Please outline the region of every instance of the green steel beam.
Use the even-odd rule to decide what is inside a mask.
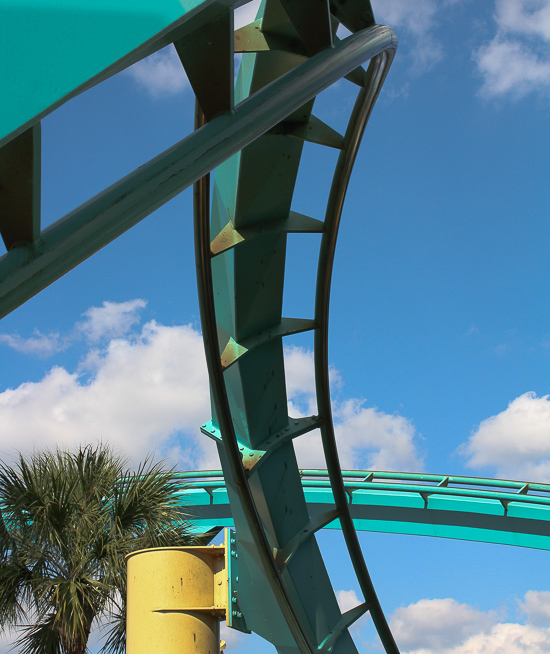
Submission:
[[[232,113],[221,115],[45,229],[33,244],[21,244],[0,258],[0,317],[4,316],[87,258],[168,201],[191,184],[260,136],[363,61],[395,43],[396,38],[392,29],[377,26],[368,31],[351,36],[328,51],[320,53],[239,103]]]
[[[174,45],[187,74],[189,80],[205,118],[209,121],[220,113],[232,111],[234,103],[234,56],[233,43],[234,39],[233,16],[233,11],[228,9],[214,20],[204,25],[190,34],[175,41]]]
[[[231,8],[242,5],[251,0],[154,0],[96,0],[92,3],[58,0],[51,2],[40,0],[2,0],[0,27],[0,85],[4,98],[11,98],[0,105],[0,147],[30,127],[66,101],[174,41],[194,33]]]
[[[352,615],[341,614],[314,533],[321,525],[338,515],[365,599],[365,609],[370,611],[387,653],[398,652],[369,577],[355,533],[339,471],[332,429],[322,433],[337,504],[335,513],[312,519],[308,512],[293,447],[292,420],[288,417],[282,342],[283,323],[282,310],[287,232],[271,228],[289,217],[304,140],[298,135],[310,121],[313,102],[306,102],[279,124],[216,169],[211,218],[209,178],[203,178],[195,187],[195,235],[201,316],[213,401],[213,418],[203,431],[217,440],[238,536],[239,578],[243,583],[238,597],[249,627],[270,641],[282,652],[353,654],[357,651],[348,630]],[[344,139],[317,128],[317,135],[342,150],[334,181],[333,197],[322,231],[324,240],[333,245],[347,183],[363,132],[393,57],[396,41],[389,42],[373,56],[368,73],[361,73],[363,88]],[[264,49],[265,44],[248,29],[241,32],[260,46],[258,54],[244,54],[236,88],[236,102],[257,94],[304,66],[301,47],[294,54],[285,49]],[[267,0],[261,20],[254,23],[265,37],[265,42],[291,43],[299,38],[300,10],[292,11],[292,21],[279,0]],[[317,284],[324,299],[330,279],[329,256],[324,255],[322,280]],[[322,309],[309,324],[317,331],[327,322]],[[311,418],[311,426],[321,425],[322,431],[331,414]],[[321,51],[309,61],[333,54],[336,47]],[[318,3],[317,11],[325,11],[323,2]],[[288,435],[278,442],[278,434]]]
[[[36,123],[0,149],[0,233],[8,251],[18,246],[32,244],[40,235],[40,199],[41,134],[40,123]]]

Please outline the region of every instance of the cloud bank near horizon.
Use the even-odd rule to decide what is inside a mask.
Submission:
[[[518,611],[524,618],[523,622],[506,621],[504,612],[498,610],[482,611],[470,605],[461,603],[451,598],[437,599],[422,599],[408,606],[398,608],[390,618],[390,627],[404,654],[543,654],[550,651],[550,592],[529,590],[525,595],[522,601],[518,601]]]
[[[219,467],[215,445],[199,433],[199,426],[211,416],[208,381],[201,333],[191,325],[166,326],[154,321],[142,322],[141,313],[147,305],[143,299],[120,303],[103,302],[102,306],[89,308],[63,341],[70,346],[79,345],[83,353],[75,370],[54,364],[40,380],[26,382],[0,393],[0,451],[4,457],[13,456],[15,449],[27,452],[37,448],[59,445],[69,447],[85,442],[106,441],[136,462],[153,452],[184,469],[210,469]],[[361,469],[373,468],[419,470],[423,467],[418,435],[411,421],[402,416],[385,414],[374,407],[366,407],[364,400],[345,397],[334,402],[335,425],[343,467]],[[316,413],[313,353],[301,348],[289,347],[284,349],[290,416]],[[320,436],[314,432],[296,440],[297,456],[302,467],[325,467]],[[55,356],[54,345],[44,345],[43,350],[19,347],[25,340],[21,335],[12,335],[2,343],[26,354]],[[342,379],[334,369],[331,374],[334,387],[341,387]]]
[[[18,334],[0,334],[0,344],[29,356],[52,357],[70,347],[79,347],[82,353],[78,365],[72,370],[53,364],[40,380],[26,382],[0,392],[0,450],[3,456],[13,456],[14,444],[22,451],[55,444],[70,446],[84,442],[107,441],[137,462],[152,451],[187,469],[219,468],[215,446],[200,434],[198,427],[210,417],[208,381],[201,333],[192,325],[165,326],[153,320],[143,323],[142,314],[148,304],[142,298],[120,303],[107,302],[87,310],[68,333],[25,337]],[[497,477],[544,482],[550,480],[550,397],[527,392],[511,401],[506,409],[482,421],[459,448],[467,467]],[[362,399],[347,395],[341,373],[331,369],[334,425],[343,469],[418,471],[424,470],[423,452],[426,444],[410,419],[402,415],[385,413]],[[317,413],[313,358],[312,351],[288,345],[284,350],[289,416],[298,417]],[[301,467],[325,468],[320,433],[312,432],[294,441]]]

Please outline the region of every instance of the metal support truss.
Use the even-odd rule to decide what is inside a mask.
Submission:
[[[239,576],[244,585],[239,598],[249,627],[274,643],[279,651],[356,653],[347,627],[364,612],[369,610],[387,652],[398,652],[370,579],[355,532],[342,479],[332,424],[328,378],[328,313],[331,273],[337,235],[345,194],[362,135],[394,55],[394,39],[374,54],[367,72],[357,75],[362,86],[344,138],[331,136],[324,145],[341,149],[323,226],[309,219],[310,230],[284,229],[292,223],[291,201],[304,139],[308,124],[319,125],[311,114],[313,102],[309,102],[216,170],[212,215],[210,219],[210,181],[208,175],[195,184],[195,236],[201,316],[213,402],[214,418],[202,431],[218,441],[238,536]],[[288,417],[282,351],[282,336],[303,329],[315,330],[315,359],[319,416],[310,417],[309,429],[320,427],[336,508],[324,515],[310,520],[291,440],[308,430],[300,428],[290,437],[294,420]],[[289,231],[323,231],[319,263],[315,317],[297,328],[297,320],[281,317],[286,240]],[[282,14],[282,4],[269,0],[259,24],[270,39],[256,39],[260,53],[243,60],[237,84],[237,102],[272,85],[302,67],[302,47],[296,53],[265,51],[266,41],[281,43],[292,34],[292,22]],[[365,601],[358,611],[341,615],[313,534],[332,520],[339,519]],[[206,120],[199,108],[197,128]],[[217,113],[208,97],[210,114]],[[310,62],[331,50],[322,50]],[[313,41],[305,48],[318,49]]]
[[[389,28],[377,26],[349,37],[329,51],[321,52],[240,103],[231,112],[220,115],[203,127],[156,157],[40,232],[34,226],[34,240],[23,238],[15,241],[11,236],[11,224],[6,220],[0,223],[0,231],[10,244],[11,250],[0,258],[0,319],[127,230],[282,120],[324,89],[357,67],[366,59],[396,45],[395,34]]]

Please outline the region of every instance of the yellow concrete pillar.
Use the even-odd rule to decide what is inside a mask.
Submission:
[[[228,581],[225,560],[225,546],[161,548],[143,550],[130,554],[127,558],[127,654],[220,654],[219,620],[225,618],[228,601]]]

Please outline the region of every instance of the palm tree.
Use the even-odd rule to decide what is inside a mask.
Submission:
[[[191,543],[189,524],[182,515],[177,499],[177,487],[167,470],[146,460],[134,474],[127,467],[127,462],[105,445],[80,447],[76,452],[61,450],[38,452],[27,458],[20,455],[16,466],[0,465],[0,628],[14,627],[20,632],[16,643],[21,654],[84,654],[92,627],[107,620],[111,626],[102,652],[116,654],[125,652],[125,620],[126,572],[125,555],[133,551],[150,547],[186,545]]]

